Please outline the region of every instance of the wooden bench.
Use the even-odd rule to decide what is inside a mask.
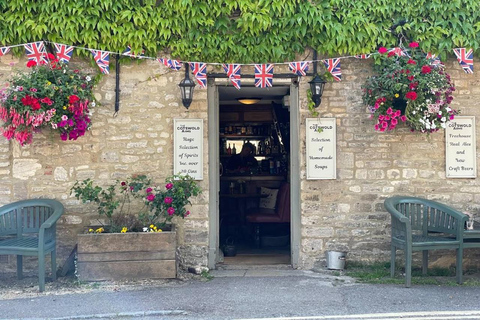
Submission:
[[[428,266],[428,251],[440,249],[456,249],[456,276],[458,284],[462,284],[462,264],[464,244],[463,239],[465,224],[468,219],[468,216],[452,208],[437,202],[421,198],[402,196],[397,196],[384,200],[385,209],[391,214],[391,276],[394,276],[395,269],[396,249],[404,250],[405,254],[405,261],[406,287],[411,287],[412,251],[422,251],[423,255],[422,264],[422,273],[426,274]]]
[[[64,212],[64,206],[59,202],[55,200],[43,199],[33,199],[20,201],[6,205],[0,208],[0,254],[9,255],[17,255],[17,275],[18,279],[22,279],[23,267],[23,256],[38,256],[39,272],[39,289],[41,293],[45,288],[45,255],[51,252],[51,269],[53,280],[56,280],[56,222]]]

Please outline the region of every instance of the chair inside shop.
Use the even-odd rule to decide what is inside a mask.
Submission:
[[[268,224],[288,224],[290,221],[291,210],[290,209],[290,184],[284,181],[279,188],[274,209],[264,208],[250,208],[246,217],[247,222],[254,224],[254,238],[256,247],[261,247],[262,227]]]

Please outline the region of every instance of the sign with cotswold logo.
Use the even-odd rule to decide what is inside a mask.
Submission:
[[[188,175],[192,177],[196,180],[203,180],[203,119],[174,119],[174,174]]]
[[[307,179],[311,180],[318,179],[336,179],[336,118],[306,118],[306,165]]]
[[[476,165],[476,145],[475,122],[475,116],[455,116],[455,118],[447,123],[445,132],[446,150],[446,178],[477,178]]]

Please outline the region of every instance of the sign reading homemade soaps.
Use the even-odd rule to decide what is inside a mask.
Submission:
[[[475,123],[475,117],[471,116],[456,116],[455,119],[448,122],[445,132],[446,136],[446,178],[476,178],[476,146]]]
[[[316,179],[336,179],[336,122],[335,118],[306,118],[306,163],[307,179],[311,180]],[[317,131],[320,127],[322,132]]]
[[[185,175],[187,174],[197,180],[203,180],[203,119],[174,119],[174,173]]]

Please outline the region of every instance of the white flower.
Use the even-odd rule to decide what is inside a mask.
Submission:
[[[57,124],[55,123],[51,123],[52,129],[57,129]]]
[[[96,104],[93,100],[91,103],[92,108],[93,107],[97,106],[96,105]]]
[[[438,115],[442,115],[442,111],[438,111]]]
[[[446,117],[442,117],[441,120],[441,121],[445,123],[446,121]]]
[[[431,128],[434,129],[436,128],[436,124],[434,123],[432,123]]]
[[[66,72],[65,68],[63,71],[64,75]]]
[[[450,107],[446,107],[445,109],[448,113],[449,112],[452,110]]]
[[[426,129],[430,129],[430,124],[426,123],[426,126],[425,124]]]
[[[416,111],[412,111],[412,114],[415,115],[416,113]]]
[[[444,121],[442,124],[441,122],[441,127],[445,129],[446,128],[446,124]]]
[[[90,76],[86,76],[86,78],[85,78],[87,82],[91,81],[91,77]]]
[[[143,227],[143,232],[148,232],[148,227]]]

